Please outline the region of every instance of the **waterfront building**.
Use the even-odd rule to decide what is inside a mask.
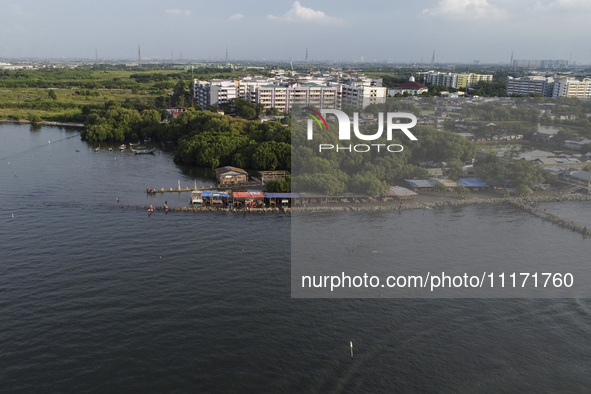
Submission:
[[[242,184],[247,183],[248,179],[248,173],[244,170],[236,167],[227,166],[216,168],[216,178],[219,186],[229,186],[237,184]]]

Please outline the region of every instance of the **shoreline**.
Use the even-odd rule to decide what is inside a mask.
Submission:
[[[227,207],[206,206],[194,207],[173,207],[169,208],[169,212],[213,212],[236,213],[283,213],[290,214],[294,212],[310,213],[317,212],[333,212],[396,211],[403,211],[419,209],[429,209],[449,207],[458,207],[474,205],[519,204],[529,204],[574,201],[591,201],[591,195],[573,194],[574,195],[558,196],[502,197],[474,198],[464,199],[444,199],[429,201],[404,201],[394,202],[372,203],[361,205],[350,206],[346,205],[318,205],[302,207],[280,207],[248,208],[234,209],[230,211]],[[160,206],[156,206],[154,211],[159,212],[165,209]],[[147,206],[141,208],[148,210]]]
[[[40,121],[35,124],[35,126],[53,126],[68,127],[83,128],[86,126],[82,123],[68,122]],[[30,120],[24,119],[15,120],[11,119],[0,119],[0,124],[29,124],[34,125]]]
[[[382,203],[357,206],[335,206],[289,207],[241,208],[230,211],[227,207],[185,207],[169,208],[167,213],[172,212],[221,212],[229,214],[252,214],[283,213],[289,216],[294,212],[305,214],[312,214],[322,212],[390,212],[419,209],[429,209],[451,207],[459,207],[473,205],[490,205],[503,204],[508,205],[558,226],[581,234],[585,237],[591,236],[591,229],[584,225],[561,217],[536,207],[535,204],[544,203],[574,201],[591,201],[591,195],[574,194],[576,195],[558,196],[507,197],[479,198],[474,198],[466,200],[446,200],[408,203]],[[164,207],[154,207],[154,211],[164,211]]]

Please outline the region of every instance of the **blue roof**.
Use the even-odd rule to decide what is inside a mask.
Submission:
[[[270,193],[266,192],[265,194],[267,198],[299,198],[301,197],[300,193]]]
[[[406,179],[406,183],[407,182],[414,188],[431,188],[436,186],[437,185],[437,181],[436,180],[428,179]]]
[[[201,195],[201,196],[205,198],[214,197],[218,197],[218,198],[222,197],[226,197],[230,196],[226,193],[209,191],[203,191]]]
[[[467,187],[488,187],[488,185],[482,180],[478,178],[462,178],[459,180],[461,185]]]

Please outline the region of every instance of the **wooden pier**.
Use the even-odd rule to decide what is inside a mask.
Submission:
[[[228,192],[234,190],[243,190],[248,187],[260,188],[262,183],[256,182],[252,182],[236,184],[235,185],[222,187],[218,186],[196,187],[196,181],[194,187],[181,187],[180,180],[178,183],[177,188],[161,188],[159,189],[147,187],[146,192],[148,195],[152,195],[164,193],[178,193],[198,191],[203,191],[212,190],[220,192]]]
[[[146,190],[147,194],[169,193],[179,192],[177,193],[188,192],[199,191],[212,190],[212,187],[202,187],[200,188],[181,188],[173,189],[175,188],[163,189],[165,188],[157,189],[151,189],[149,188]]]

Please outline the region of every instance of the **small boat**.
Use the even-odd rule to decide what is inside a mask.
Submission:
[[[125,150],[126,149],[126,145],[125,144],[121,144],[119,147],[120,150]]]
[[[99,146],[95,148],[95,152],[101,151],[100,150],[100,144]]]
[[[137,155],[142,154],[153,154],[155,150],[155,148],[150,148],[152,149],[131,149],[132,152]]]
[[[140,143],[139,139],[137,143],[129,143],[130,148],[133,146],[137,146],[141,144],[141,141]]]
[[[151,206],[148,208],[148,214],[150,215],[154,212],[154,208],[153,205],[149,205]]]
[[[191,194],[190,203],[193,204],[201,205],[202,203],[202,195],[201,191],[193,191]]]
[[[111,147],[108,148],[109,151],[113,151],[113,148]]]

